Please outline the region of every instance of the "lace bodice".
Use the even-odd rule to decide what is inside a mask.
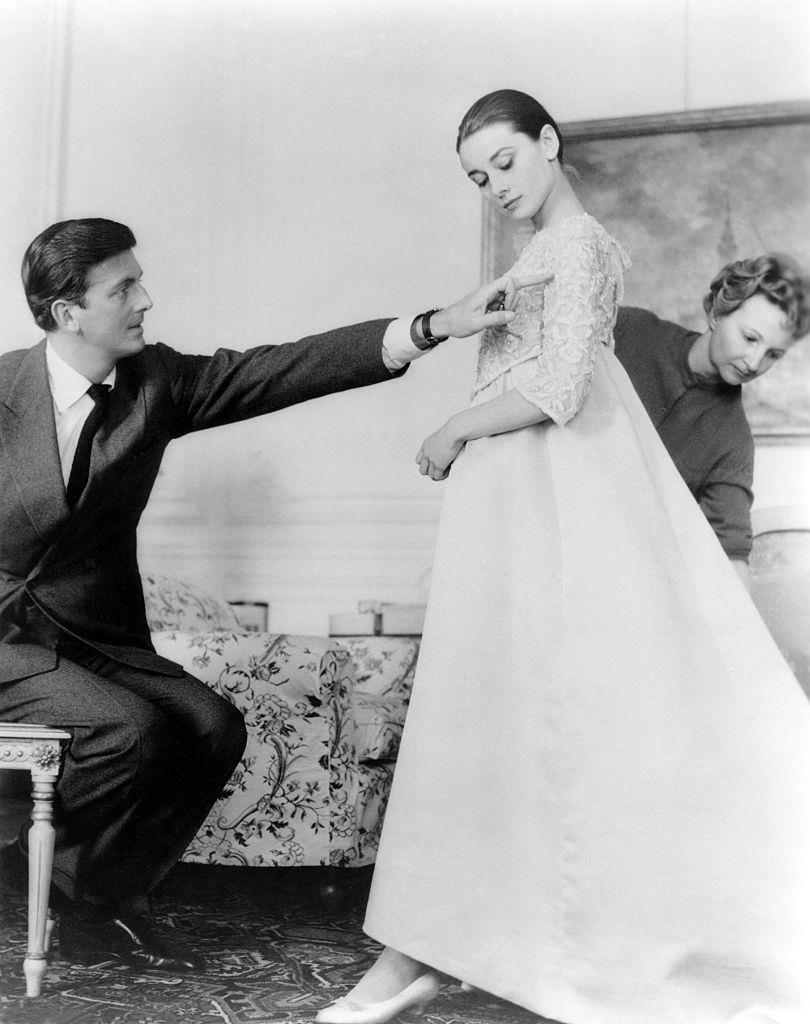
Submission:
[[[532,359],[536,360],[536,374],[516,387],[522,395],[560,425],[575,416],[589,392],[598,344],[612,345],[612,332],[622,291],[622,277],[630,262],[620,245],[589,214],[581,214],[533,235],[509,273],[517,277],[548,272],[555,274],[549,285],[522,289],[516,316],[508,326],[486,330],[480,345],[474,395],[510,368]]]

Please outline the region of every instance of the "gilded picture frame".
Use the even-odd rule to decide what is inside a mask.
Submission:
[[[712,277],[726,262],[767,252],[789,253],[810,273],[810,102],[793,102],[560,124],[565,144],[565,164],[571,169],[573,185],[584,205],[626,248],[633,262],[625,280],[624,304],[649,308],[658,315],[699,331],[707,326],[701,303]],[[744,387],[744,405],[758,443],[810,442],[810,340],[802,340],[767,375]],[[531,223],[509,221],[486,203],[483,217],[482,274],[485,281],[507,270],[533,230]]]

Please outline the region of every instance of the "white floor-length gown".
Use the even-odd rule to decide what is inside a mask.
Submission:
[[[364,927],[372,937],[431,966],[550,1018],[572,1024],[802,1024],[810,1023],[810,708],[693,498],[676,471],[609,344],[623,260],[619,249],[591,217],[584,215],[532,237],[514,271],[552,270],[557,277],[545,290],[531,289],[509,330],[489,333],[482,342],[476,402],[517,387],[555,420],[469,443],[452,467],[445,496],[419,664]]]

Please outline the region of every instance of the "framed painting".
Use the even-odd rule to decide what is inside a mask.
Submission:
[[[625,278],[624,304],[646,307],[662,317],[699,331],[707,327],[701,304],[712,278],[725,263],[766,252],[787,253],[810,273],[810,102],[795,102],[563,124],[561,128],[574,187],[585,206],[627,250],[633,263]],[[800,341],[768,374],[744,387],[744,404],[758,443],[810,441],[810,338]],[[483,226],[482,269],[484,280],[505,272],[532,232],[532,224],[509,221],[485,203]]]

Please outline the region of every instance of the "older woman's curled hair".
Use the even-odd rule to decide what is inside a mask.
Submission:
[[[810,282],[793,259],[784,255],[766,254],[754,258],[738,260],[723,267],[711,283],[709,291],[703,301],[704,310],[710,318],[722,317],[732,312],[750,297],[759,293],[783,310],[793,338],[799,338],[810,332]]]

